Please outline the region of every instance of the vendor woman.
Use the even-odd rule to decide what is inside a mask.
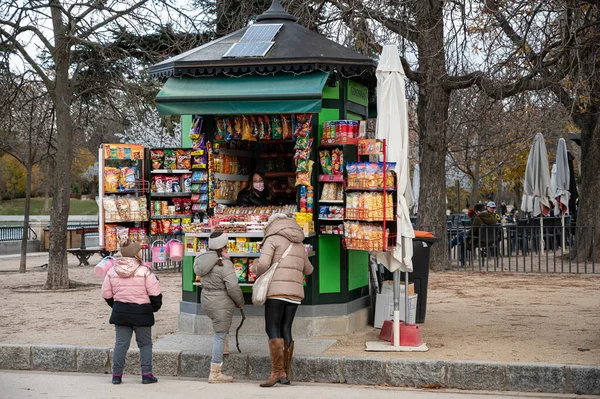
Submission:
[[[267,186],[265,177],[263,173],[255,170],[249,177],[248,186],[239,192],[237,198],[237,205],[243,207],[280,205],[275,195],[269,187]]]

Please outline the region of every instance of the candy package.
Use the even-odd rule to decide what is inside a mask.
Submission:
[[[271,119],[272,135],[272,139],[283,139],[283,131],[282,127],[281,116],[279,115],[273,115]]]
[[[215,127],[214,140],[217,141],[221,141],[225,140],[226,136],[226,123],[223,117],[219,117],[215,116],[214,118],[215,122]]]
[[[120,171],[118,168],[108,167],[104,167],[105,185],[105,192],[110,193],[118,192],[120,177]]]
[[[150,154],[152,165],[152,169],[156,170],[157,169],[162,169],[164,160],[164,151],[160,149],[152,149],[151,151],[150,149]]]
[[[176,155],[175,150],[164,150],[164,168],[173,170],[176,169]]]

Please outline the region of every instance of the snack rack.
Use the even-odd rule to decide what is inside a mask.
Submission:
[[[148,217],[146,193],[148,192],[148,183],[145,179],[146,168],[145,161],[144,147],[140,145],[126,144],[102,144],[99,149],[99,193],[97,202],[99,206],[99,246],[110,252],[119,250],[118,244],[121,239],[129,237],[140,241],[144,247],[148,247],[147,232],[147,225]]]

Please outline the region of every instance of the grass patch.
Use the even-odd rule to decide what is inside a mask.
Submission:
[[[98,206],[94,200],[83,200],[71,199],[70,204],[70,215],[98,215]],[[24,215],[25,199],[23,198],[11,200],[3,200],[0,206],[0,215]],[[52,204],[52,200],[50,200],[49,211],[43,211],[44,202],[44,198],[31,198],[31,215],[49,215]]]

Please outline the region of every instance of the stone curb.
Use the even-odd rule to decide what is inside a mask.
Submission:
[[[309,356],[294,356],[291,380],[301,382],[344,383],[348,384],[402,386],[427,388],[440,387],[473,390],[539,392],[548,393],[569,393],[593,395],[600,395],[600,366],[589,366],[531,363],[511,363],[472,361],[445,361],[425,359],[386,359],[373,356],[369,357]],[[106,347],[81,347],[58,345],[16,345],[0,344],[0,370],[30,370],[65,371],[110,374],[113,349]],[[153,370],[156,375],[208,378],[210,365],[210,355],[193,351],[153,350]],[[270,362],[268,355],[232,354],[224,358],[223,371],[237,379],[262,380],[269,376]],[[127,355],[126,374],[139,375],[139,350],[130,350]]]

